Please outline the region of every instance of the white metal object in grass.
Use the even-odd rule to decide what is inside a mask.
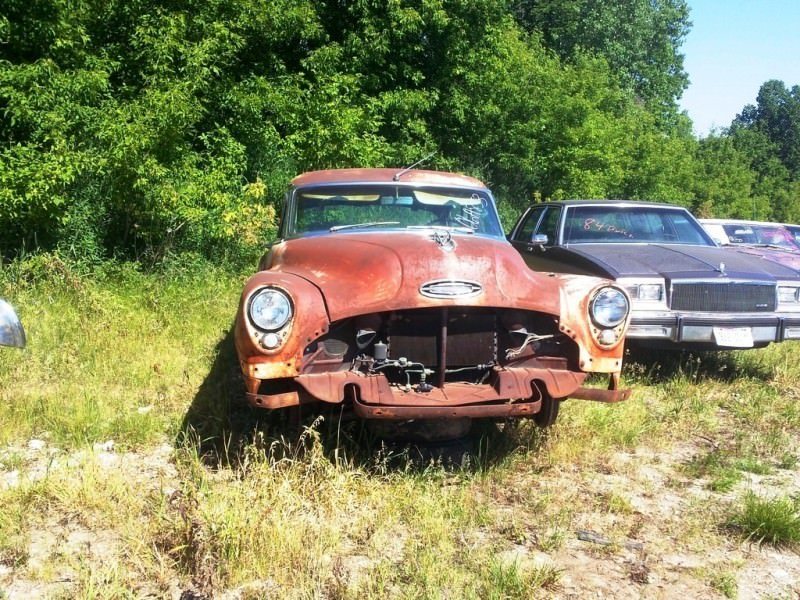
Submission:
[[[0,300],[0,345],[24,348],[26,341],[24,329],[12,306],[3,300]]]

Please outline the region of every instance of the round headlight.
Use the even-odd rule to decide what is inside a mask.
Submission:
[[[598,291],[595,295],[590,304],[590,314],[592,319],[597,325],[607,328],[611,328],[615,327],[624,321],[628,314],[629,310],[629,304],[627,299],[623,292],[616,288],[610,287],[605,287]]]
[[[289,297],[283,292],[274,288],[264,288],[255,294],[251,299],[249,309],[249,316],[254,325],[260,329],[267,331],[275,331],[281,329],[289,320],[292,316],[292,306]]]

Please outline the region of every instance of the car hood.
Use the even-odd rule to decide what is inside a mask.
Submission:
[[[794,270],[800,272],[800,252],[769,247],[753,246],[737,246],[725,246],[725,249],[756,257],[781,264]]]
[[[744,253],[717,247],[670,244],[577,244],[568,246],[568,250],[601,267],[612,278],[635,276],[659,276],[669,279],[704,277],[731,277],[773,281],[777,279],[795,279],[798,272],[787,266]]]
[[[564,284],[561,279],[530,271],[516,251],[506,241],[466,234],[453,233],[451,238],[444,233],[426,229],[417,231],[348,232],[289,240],[274,246],[265,266],[269,270],[297,275],[312,283],[322,291],[331,320],[336,320],[356,314],[408,308],[446,305],[512,307],[558,314],[560,309],[558,287]],[[455,280],[478,283],[482,289],[481,294],[444,299],[425,297],[420,291],[421,285],[438,280]]]

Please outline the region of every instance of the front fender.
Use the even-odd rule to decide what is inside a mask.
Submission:
[[[239,304],[234,331],[236,348],[243,373],[247,378],[268,379],[287,377],[294,377],[300,374],[303,352],[307,345],[328,331],[330,323],[322,294],[318,288],[303,278],[290,274],[268,271],[262,271],[251,277],[245,285]],[[250,298],[263,287],[275,287],[288,294],[294,307],[294,313],[290,323],[280,331],[282,342],[276,349],[266,349],[261,342],[264,333],[252,325],[248,316],[248,309]]]
[[[565,275],[560,277],[562,281],[561,292],[561,307],[559,325],[561,331],[575,341],[579,349],[579,368],[586,372],[611,373],[620,373],[624,349],[624,341],[630,319],[630,313],[623,323],[614,328],[618,341],[611,345],[606,346],[599,343],[596,336],[599,332],[593,323],[589,313],[589,304],[596,291],[602,287],[613,286],[627,295],[624,289],[604,279]],[[597,283],[589,288],[585,282],[593,280]]]

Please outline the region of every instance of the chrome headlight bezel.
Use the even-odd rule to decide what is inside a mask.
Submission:
[[[785,305],[787,304],[792,305],[800,305],[800,286],[794,285],[781,285],[779,284],[777,288],[777,301],[778,305]]]
[[[291,321],[294,315],[294,306],[290,295],[282,289],[271,286],[267,286],[259,289],[252,294],[248,302],[247,312],[249,321],[256,329],[266,332],[276,332],[286,327]],[[264,311],[270,311],[266,316]]]
[[[589,303],[589,315],[593,323],[597,326],[606,329],[612,329],[621,325],[628,317],[630,313],[630,302],[627,295],[623,291],[617,287],[611,286],[604,286],[595,291]],[[603,311],[607,311],[611,308],[611,314],[603,314]]]
[[[628,293],[632,301],[636,303],[646,303],[647,305],[656,304],[663,304],[666,299],[666,287],[663,281],[644,280],[640,282],[632,281],[618,281],[625,289]]]
[[[637,299],[641,301],[646,301],[661,302],[664,298],[664,285],[659,283],[643,283],[638,286],[637,293]]]

